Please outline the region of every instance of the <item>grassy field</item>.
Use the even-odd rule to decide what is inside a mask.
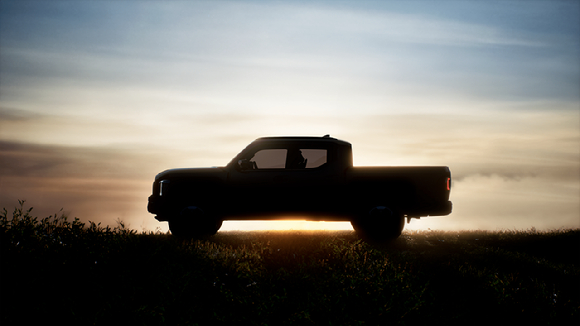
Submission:
[[[1,269],[1,324],[106,324],[167,324],[184,325],[207,324],[300,324],[346,325],[367,324],[458,324],[462,325],[517,324],[525,325],[580,324],[580,230],[522,231],[404,232],[400,238],[388,244],[369,243],[360,239],[351,231],[281,231],[221,232],[213,237],[195,240],[181,240],[164,233],[138,233],[120,224],[113,228],[67,220],[62,214],[41,219],[33,217],[30,210],[19,207],[10,214],[5,209],[0,218]]]

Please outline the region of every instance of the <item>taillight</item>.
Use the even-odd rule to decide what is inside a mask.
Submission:
[[[447,190],[450,191],[451,183],[451,178],[447,178]]]

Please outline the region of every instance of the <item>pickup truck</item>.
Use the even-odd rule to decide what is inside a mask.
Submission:
[[[452,204],[449,200],[451,184],[450,169],[445,166],[417,167],[353,167],[352,144],[326,135],[322,137],[263,137],[252,142],[224,167],[170,169],[157,174],[153,184],[153,192],[148,201],[148,210],[159,221],[168,221],[172,234],[187,237],[216,234],[224,220],[263,220],[294,219],[298,216],[302,219],[318,221],[350,221],[355,231],[363,236],[384,239],[395,239],[401,234],[406,220],[428,216],[443,216],[451,213]]]

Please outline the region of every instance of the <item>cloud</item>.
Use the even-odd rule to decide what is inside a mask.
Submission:
[[[452,199],[454,203],[454,212],[450,216],[439,219],[439,228],[454,229],[527,229],[533,227],[540,229],[579,228],[580,224],[579,214],[580,208],[578,177],[569,183],[555,182],[549,179],[535,178],[524,178],[519,180],[507,179],[496,176],[471,176],[454,185],[452,192]]]
[[[138,178],[142,175],[132,167],[138,162],[141,169],[148,167],[146,162],[152,162],[151,158],[145,159],[147,155],[137,153],[126,149],[97,147],[74,147],[58,145],[45,145],[4,141],[0,141],[0,160],[4,163],[0,171],[0,176],[44,177],[49,178],[74,178],[89,179],[114,178],[133,179]]]
[[[42,217],[56,213],[62,208],[73,217],[78,217],[85,222],[89,220],[115,226],[116,219],[121,218],[139,230],[142,225],[154,222],[149,220],[146,210],[146,202],[154,175],[160,171],[162,165],[158,165],[159,158],[143,152],[111,148],[77,147],[23,143],[0,141],[0,207],[10,209],[16,205],[18,200],[27,200],[28,204],[35,207],[35,213]]]
[[[544,43],[553,37],[514,30],[503,24],[470,23],[457,17],[437,16],[415,8],[402,13],[383,5],[368,9],[331,7],[321,2],[316,5],[242,2],[195,3],[182,5],[147,2],[129,6],[123,4],[55,6],[48,18],[31,14],[33,19],[26,19],[28,27],[22,27],[16,18],[6,17],[15,29],[33,35],[27,38],[12,31],[4,36],[2,52],[3,103],[15,107],[32,99],[43,103],[34,110],[48,109],[73,113],[81,106],[110,113],[112,108],[134,112],[145,105],[159,109],[192,107],[229,112],[241,107],[261,111],[287,103],[285,107],[317,104],[318,108],[345,110],[361,107],[376,112],[381,110],[380,103],[393,101],[408,102],[420,95],[424,98],[468,96],[479,99],[493,97],[512,98],[563,97],[578,99],[578,42],[573,39]],[[43,30],[46,39],[38,38],[31,31]]]
[[[34,112],[27,111],[15,109],[0,107],[0,121],[11,123],[21,122],[25,122],[33,120],[40,118],[41,114]]]

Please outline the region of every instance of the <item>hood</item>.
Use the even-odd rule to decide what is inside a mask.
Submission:
[[[156,175],[155,179],[156,181],[164,179],[183,178],[193,178],[208,179],[206,178],[215,179],[225,179],[227,173],[224,167],[212,167],[210,168],[179,168],[166,170]]]

